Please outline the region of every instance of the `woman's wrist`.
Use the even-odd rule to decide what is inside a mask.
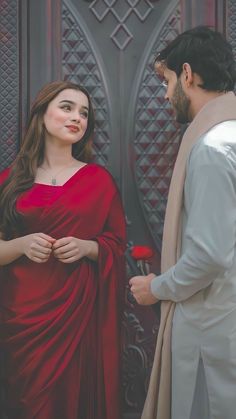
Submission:
[[[97,242],[92,240],[87,240],[87,252],[86,256],[90,259],[94,261],[97,261],[98,257],[99,246]]]

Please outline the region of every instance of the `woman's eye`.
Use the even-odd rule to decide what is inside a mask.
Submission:
[[[70,111],[71,109],[70,105],[64,105],[60,108],[66,111]]]
[[[81,111],[80,114],[82,117],[87,118],[88,118],[88,112],[86,111]]]

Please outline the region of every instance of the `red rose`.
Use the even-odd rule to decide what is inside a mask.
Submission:
[[[146,261],[150,260],[154,256],[154,252],[153,249],[147,246],[133,246],[131,250],[131,256],[136,260],[146,260]]]

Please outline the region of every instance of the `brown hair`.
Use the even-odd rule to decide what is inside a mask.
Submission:
[[[43,118],[49,104],[60,92],[66,89],[71,89],[80,91],[84,93],[88,99],[89,104],[88,119],[88,125],[85,133],[82,139],[76,143],[72,145],[72,154],[76,159],[87,162],[91,159],[91,150],[92,138],[94,130],[94,114],[90,96],[85,88],[69,81],[55,81],[44,86],[39,92],[32,106],[28,124],[19,152],[11,168],[10,174],[5,182],[0,187],[0,229],[5,239],[10,239],[21,232],[23,225],[20,214],[16,210],[16,200],[19,194],[28,189],[33,185],[37,168],[43,162],[44,152],[45,128]]]

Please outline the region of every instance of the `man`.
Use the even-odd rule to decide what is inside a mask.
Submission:
[[[197,27],[181,34],[158,54],[155,64],[157,75],[163,78],[167,88],[165,98],[171,103],[177,120],[181,123],[190,123],[183,137],[173,173],[169,194],[164,227],[162,257],[162,274],[157,277],[153,274],[133,277],[130,281],[131,290],[138,303],[147,305],[162,301],[161,321],[155,356],[148,394],[141,419],[235,419],[236,415],[236,99],[233,91],[236,79],[236,70],[231,47],[221,34],[205,27]],[[168,388],[168,371],[170,371],[171,389]],[[171,367],[167,354],[171,350]]]

